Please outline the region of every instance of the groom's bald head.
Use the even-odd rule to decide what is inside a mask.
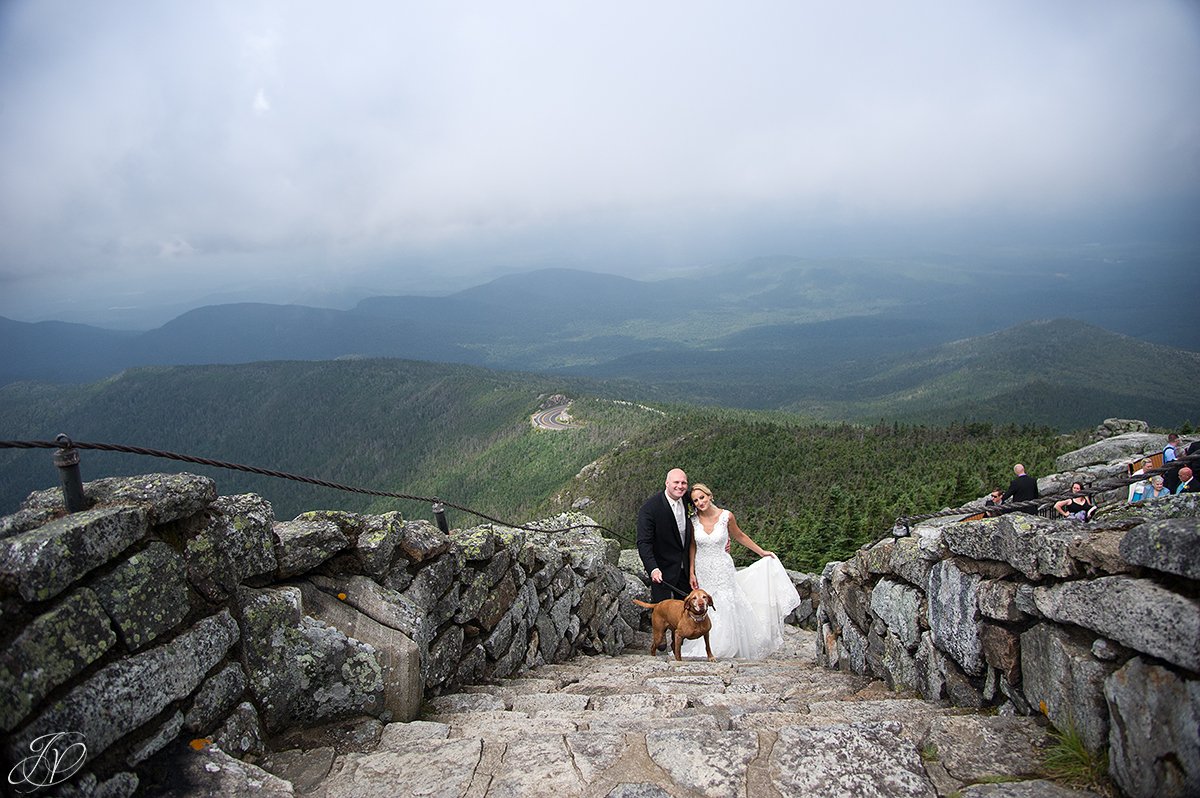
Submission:
[[[668,496],[674,499],[681,499],[687,490],[688,480],[686,473],[682,469],[674,468],[669,471],[666,477],[665,485]]]

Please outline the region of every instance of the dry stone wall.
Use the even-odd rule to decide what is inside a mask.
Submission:
[[[850,561],[828,564],[821,578],[817,658],[826,665],[884,679],[895,689],[914,690],[927,699],[1015,715],[1044,714],[1058,730],[1074,730],[1093,753],[1107,755],[1113,780],[1131,798],[1200,795],[1200,494],[1180,495],[1136,506],[1126,505],[1122,490],[1113,492],[1090,524],[1017,513],[971,522],[942,519],[918,525],[859,551]],[[1135,430],[1059,459],[1070,471],[1040,480],[1042,491],[1089,475],[1121,473],[1130,455],[1154,450],[1133,445],[1146,434]],[[973,504],[962,508],[964,516],[979,509]]]
[[[554,533],[485,526],[444,534],[429,522],[406,520],[397,513],[371,516],[342,512],[310,512],[290,521],[275,521],[270,503],[256,495],[218,497],[214,482],[198,475],[180,474],[97,480],[84,486],[91,509],[67,515],[57,489],[34,494],[13,514],[0,520],[0,758],[24,788],[61,781],[38,794],[126,796],[138,790],[140,765],[176,739],[214,741],[227,753],[254,759],[276,738],[358,717],[380,722],[414,719],[423,698],[466,683],[512,675],[525,668],[586,653],[618,654],[633,636],[630,594],[643,596],[646,588],[616,567],[620,547],[589,528]],[[542,521],[543,529],[593,523],[581,515]],[[46,740],[65,755],[55,766],[37,752]]]

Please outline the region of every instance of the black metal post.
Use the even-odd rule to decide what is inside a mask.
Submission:
[[[79,464],[80,460],[79,450],[75,449],[69,437],[64,434],[59,434],[55,440],[60,447],[53,456],[53,461],[59,472],[65,507],[69,513],[79,512],[87,508],[87,503],[84,494]]]
[[[432,506],[432,510],[439,530],[444,533],[449,533],[448,523],[446,518],[444,505],[439,501],[435,501]]]

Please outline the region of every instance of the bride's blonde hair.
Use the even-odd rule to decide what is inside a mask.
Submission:
[[[704,483],[697,482],[692,485],[690,492],[691,493],[698,491],[707,496],[710,500],[713,498],[713,494],[710,488]]]

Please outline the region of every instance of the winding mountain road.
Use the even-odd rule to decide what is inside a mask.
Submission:
[[[566,412],[568,405],[560,405],[536,412],[531,419],[532,423],[536,428],[552,430],[570,429],[570,425],[559,418]]]

